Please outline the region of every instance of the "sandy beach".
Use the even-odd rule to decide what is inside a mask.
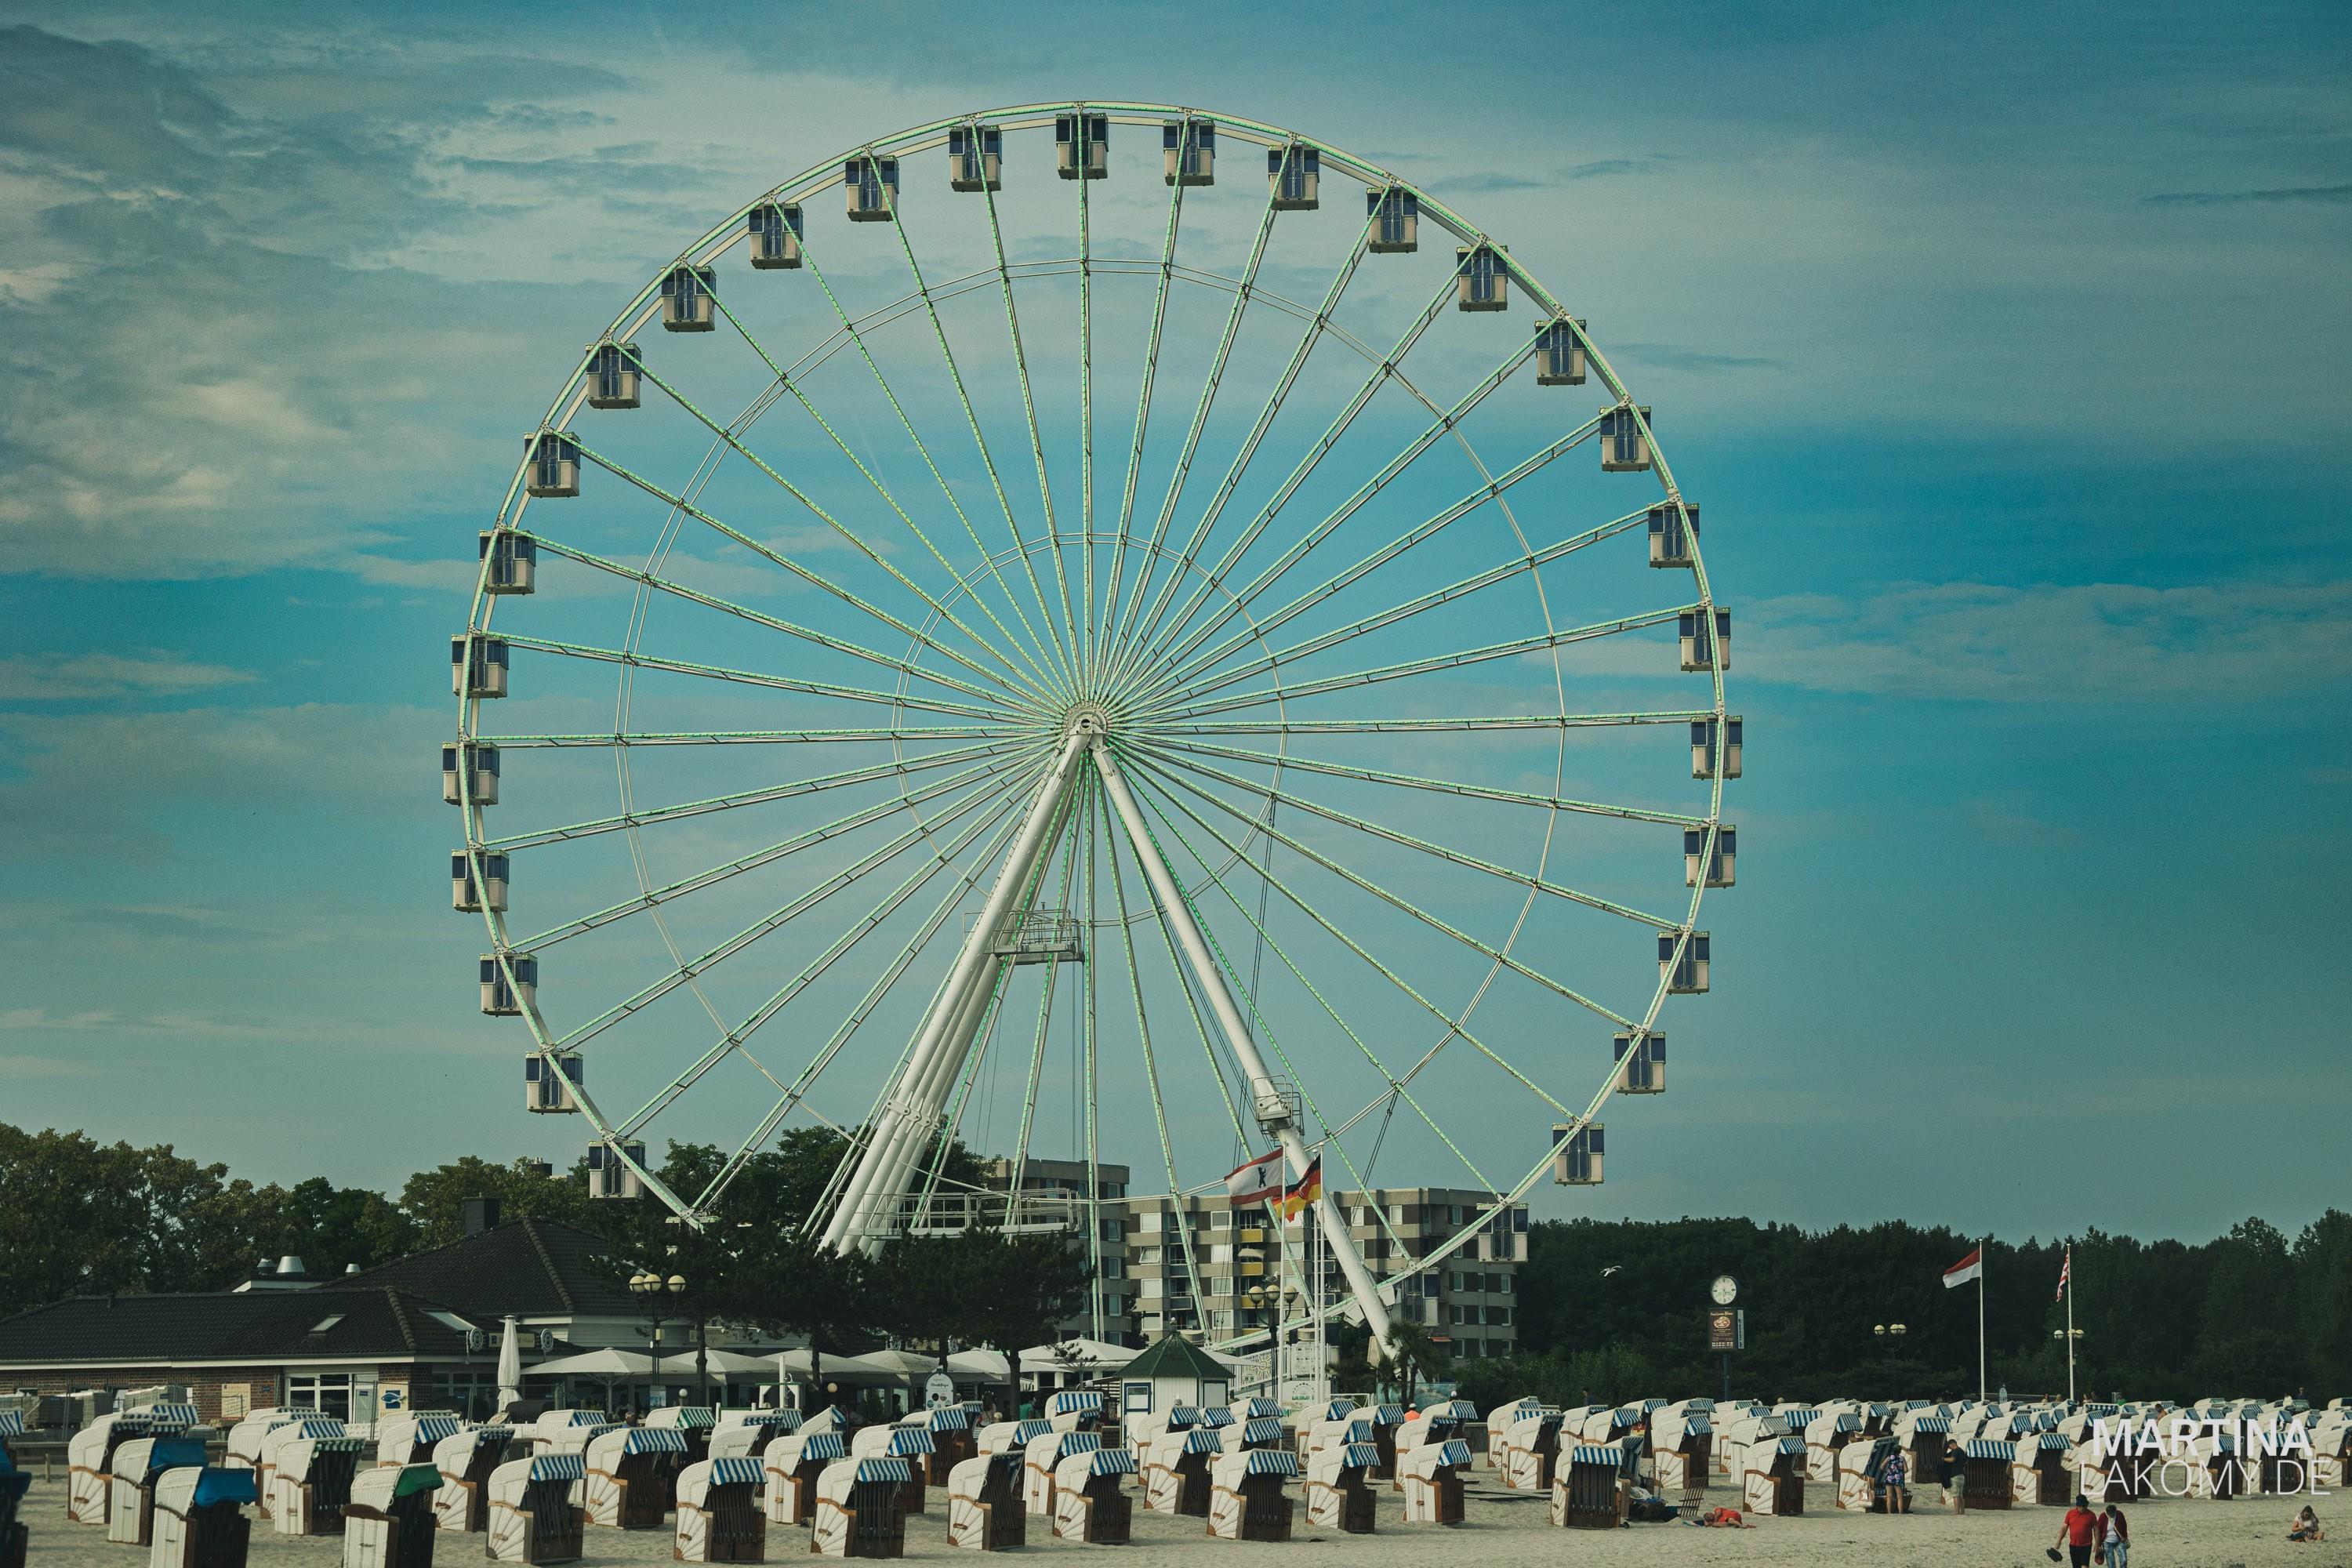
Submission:
[[[1206,1539],[1201,1521],[1134,1511],[1134,1542],[1127,1547],[1088,1547],[1054,1541],[1046,1521],[1032,1519],[1029,1554],[1066,1557],[1092,1553],[1138,1568],[1212,1568],[1220,1562],[1285,1563],[1310,1568],[1359,1564],[1423,1568],[1438,1560],[1484,1567],[1577,1561],[1624,1564],[1868,1564],[1874,1568],[2039,1568],[2060,1527],[2061,1510],[2039,1509],[1969,1515],[1860,1516],[1830,1511],[1798,1519],[1765,1519],[1749,1531],[1704,1531],[1676,1523],[1639,1525],[1612,1532],[1556,1531],[1549,1526],[1542,1500],[1495,1488],[1480,1471],[1470,1481],[1465,1523],[1454,1527],[1402,1524],[1400,1503],[1383,1500],[1378,1531],[1370,1537],[1302,1529],[1289,1544],[1246,1544]],[[2352,1564],[2352,1512],[2340,1515],[2322,1499],[2323,1522],[2345,1525],[2346,1536],[2315,1546],[2289,1544],[2283,1537],[2292,1510],[2278,1500],[2224,1502],[2173,1501],[2132,1508],[2135,1568],[2263,1568],[2271,1563],[2330,1568]],[[100,1531],[64,1522],[62,1483],[35,1481],[23,1514],[30,1528],[29,1568],[120,1568],[145,1563],[144,1550],[107,1544]],[[590,1530],[582,1568],[672,1562],[669,1533]],[[288,1539],[257,1527],[250,1560],[255,1568],[331,1568],[341,1561],[339,1538]],[[972,1560],[947,1543],[943,1494],[933,1491],[933,1512],[908,1520],[906,1556],[912,1561]],[[482,1538],[443,1535],[436,1554],[445,1563],[480,1562]],[[770,1559],[793,1562],[807,1556],[805,1530],[771,1537]]]

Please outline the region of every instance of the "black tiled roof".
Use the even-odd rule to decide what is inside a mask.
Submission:
[[[432,1315],[438,1305],[404,1290],[343,1286],[297,1291],[73,1298],[0,1321],[0,1364],[39,1366],[85,1361],[166,1363],[248,1358],[259,1361],[357,1356],[457,1358],[465,1352],[464,1334]]]
[[[593,1233],[560,1221],[526,1217],[469,1236],[442,1247],[407,1257],[343,1279],[343,1285],[392,1287],[425,1296],[470,1318],[496,1323],[500,1317],[563,1315],[630,1316],[642,1312],[623,1285],[594,1271],[589,1260],[610,1251],[610,1244]]]

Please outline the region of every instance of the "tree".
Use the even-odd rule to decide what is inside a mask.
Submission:
[[[587,1196],[583,1161],[568,1180],[541,1176],[533,1163],[521,1159],[499,1164],[471,1155],[411,1175],[402,1188],[397,1208],[407,1223],[409,1245],[421,1250],[444,1246],[463,1238],[465,1199],[480,1195],[498,1198],[503,1220],[541,1217],[563,1221],[615,1238],[627,1228],[628,1215],[622,1211],[639,1206],[596,1200]]]
[[[1400,1402],[1409,1406],[1413,1404],[1417,1386],[1422,1381],[1437,1379],[1452,1367],[1452,1363],[1432,1341],[1424,1326],[1399,1319],[1391,1322],[1389,1334],[1383,1343],[1385,1352],[1377,1373],[1381,1382],[1397,1391]]]

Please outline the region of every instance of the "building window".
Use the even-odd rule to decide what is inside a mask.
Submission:
[[[352,1374],[346,1373],[290,1374],[288,1379],[289,1402],[293,1407],[315,1409],[322,1415],[346,1421],[352,1419]]]
[[[1139,1229],[1146,1233],[1158,1234],[1162,1228],[1162,1212],[1156,1209],[1145,1211],[1139,1217]]]
[[[1129,1381],[1123,1383],[1123,1412],[1129,1415],[1151,1413],[1153,1401],[1153,1384],[1149,1381]]]
[[[492,1408],[496,1396],[495,1372],[487,1370],[443,1370],[434,1373],[432,1383],[434,1406],[457,1412],[473,1419],[486,1419],[496,1411]]]

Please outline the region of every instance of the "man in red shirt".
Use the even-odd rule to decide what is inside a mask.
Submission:
[[[2085,1496],[2078,1495],[2072,1509],[2063,1517],[2060,1540],[2068,1551],[2071,1568],[2090,1568],[2095,1546],[2101,1537],[2104,1520],[2100,1513],[2090,1509]]]

